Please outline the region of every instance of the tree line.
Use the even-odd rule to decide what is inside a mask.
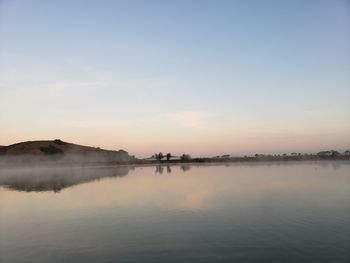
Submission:
[[[157,153],[156,153],[150,158],[153,158],[160,162],[161,161],[165,158],[168,161],[170,161],[171,158],[181,158],[179,159],[183,161],[187,161],[191,160],[191,156],[188,154],[182,154],[180,157],[172,155],[171,153],[164,154],[161,152]]]

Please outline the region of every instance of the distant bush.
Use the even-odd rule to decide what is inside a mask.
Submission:
[[[51,145],[44,147],[40,147],[40,151],[47,155],[52,155],[61,154],[65,153],[60,149],[52,145]]]
[[[184,154],[180,157],[181,161],[187,161],[191,160],[191,156],[188,154]]]
[[[58,145],[62,145],[66,144],[66,143],[59,139],[55,139],[54,142],[54,143]]]

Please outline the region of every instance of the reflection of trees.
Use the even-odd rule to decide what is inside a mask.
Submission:
[[[126,176],[131,168],[127,166],[121,167],[67,167],[61,168],[55,167],[47,168],[13,168],[1,170],[0,177],[0,186],[20,191],[52,191],[57,192],[65,188],[72,186],[108,177],[115,177]]]
[[[160,165],[156,165],[156,168],[155,173],[163,174],[164,170],[164,167]],[[171,167],[172,166],[168,165],[166,167],[166,172],[169,174],[172,172]]]
[[[160,165],[156,165],[156,168],[155,173],[158,174],[156,173],[163,174],[164,168]]]
[[[183,164],[180,166],[181,170],[185,172],[190,170],[191,168],[192,167],[188,164]]]

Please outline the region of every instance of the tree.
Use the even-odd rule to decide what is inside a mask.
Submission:
[[[161,161],[164,157],[163,153],[161,152],[159,153],[154,155],[154,156],[157,161]]]
[[[191,156],[188,154],[184,154],[180,157],[181,161],[187,161],[191,160]]]
[[[331,152],[332,157],[338,156],[341,154],[337,151],[333,150]]]
[[[62,145],[66,144],[66,143],[59,139],[55,139],[54,142],[54,143],[58,145]]]
[[[166,156],[167,161],[169,161],[172,156],[171,153],[167,153]]]

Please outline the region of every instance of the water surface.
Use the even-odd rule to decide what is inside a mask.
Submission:
[[[181,165],[176,166],[124,167],[9,168],[0,168],[0,262],[350,262],[350,162],[333,162],[265,163],[199,166]]]

